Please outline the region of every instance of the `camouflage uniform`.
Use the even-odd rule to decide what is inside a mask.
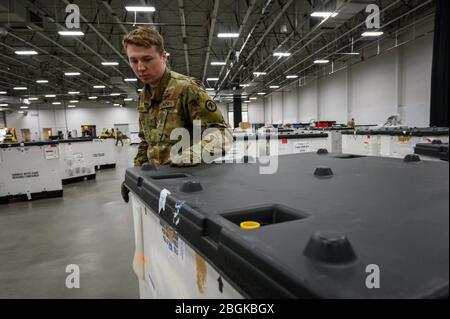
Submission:
[[[152,91],[147,84],[140,94],[137,109],[139,113],[139,136],[141,140],[134,162],[135,166],[140,166],[144,163],[149,162],[158,165],[171,164],[170,151],[171,147],[179,141],[170,139],[171,131],[176,128],[186,128],[189,132],[191,138],[189,152],[192,157],[193,120],[201,120],[201,132],[208,128],[218,128],[221,135],[220,139],[213,133],[206,136],[201,143],[201,150],[206,146],[205,141],[212,145],[224,153],[227,146],[224,132],[228,127],[220,111],[205,90],[203,84],[198,80],[170,71],[167,67],[158,87]]]

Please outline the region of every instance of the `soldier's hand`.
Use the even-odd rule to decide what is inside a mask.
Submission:
[[[195,152],[194,152],[192,148],[189,148],[180,154],[171,157],[171,166],[182,167],[195,166],[201,163],[201,156]]]
[[[125,186],[125,182],[122,182],[121,187],[121,194],[123,199],[127,204],[129,201],[129,189]]]

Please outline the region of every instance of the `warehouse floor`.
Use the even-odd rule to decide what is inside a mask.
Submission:
[[[45,199],[27,202],[17,202],[0,205],[0,298],[139,298],[138,281],[132,269],[132,260],[134,252],[134,240],[132,214],[129,205],[123,202],[120,192],[120,185],[124,177],[124,170],[132,164],[132,159],[136,153],[137,146],[115,147],[117,163],[116,168],[97,171],[97,179],[63,186],[64,194],[62,198]],[[67,289],[66,278],[71,274],[66,271],[66,265],[77,264],[80,270],[80,288]]]

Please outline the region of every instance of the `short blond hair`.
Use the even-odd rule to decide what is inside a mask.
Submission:
[[[126,49],[128,44],[133,44],[138,46],[142,46],[148,48],[152,45],[154,45],[157,51],[162,55],[164,51],[164,40],[160,33],[153,29],[143,27],[139,27],[133,30],[123,37],[122,43],[126,51]]]

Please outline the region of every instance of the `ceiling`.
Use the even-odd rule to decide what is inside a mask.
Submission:
[[[202,80],[207,87],[216,89],[211,94],[221,99],[232,94],[245,92],[250,95],[260,92],[269,93],[277,89],[269,89],[269,85],[285,86],[300,79],[286,79],[286,75],[309,76],[332,66],[313,64],[314,59],[332,59],[334,68],[351,60],[363,59],[365,49],[380,40],[362,38],[361,33],[366,30],[367,5],[373,3],[378,5],[381,11],[382,39],[392,39],[398,32],[422,19],[434,16],[435,1],[403,0],[356,1],[344,0],[171,0],[0,0],[0,93],[0,104],[8,104],[8,109],[15,109],[22,105],[25,98],[35,97],[39,100],[29,102],[42,106],[65,107],[73,100],[79,100],[85,106],[97,107],[115,105],[134,106],[135,102],[123,100],[127,98],[137,99],[137,88],[143,87],[141,82],[124,82],[124,78],[135,78],[121,44],[124,34],[139,25],[153,27],[164,35],[166,50],[170,53],[169,66],[173,70]],[[58,31],[66,29],[66,6],[71,3],[78,5],[80,12],[80,29],[85,35],[77,37],[59,36]],[[136,13],[125,11],[125,5],[147,5],[155,7],[155,12]],[[327,11],[339,13],[336,17],[325,19],[310,17],[313,11]],[[38,55],[26,56],[15,55],[15,50],[36,50]],[[238,38],[218,38],[217,34],[224,32],[240,33]],[[274,57],[273,52],[290,52],[290,57]],[[118,61],[118,66],[102,66],[101,61]],[[64,76],[67,71],[81,72],[79,76]],[[226,62],[221,66],[211,66],[211,62]],[[46,79],[49,83],[37,84],[37,79]],[[94,89],[93,85],[105,85],[104,89]],[[27,87],[22,91],[12,89],[19,86]],[[56,94],[55,98],[45,98],[46,94]],[[259,76],[253,75],[255,71],[267,73]],[[88,96],[97,96],[97,100],[88,100]],[[51,105],[55,101],[60,101],[62,105]],[[360,53],[356,55],[342,54],[351,52]],[[218,81],[206,80],[219,77]],[[76,90],[79,94],[68,94]],[[121,93],[115,97],[110,93]]]

